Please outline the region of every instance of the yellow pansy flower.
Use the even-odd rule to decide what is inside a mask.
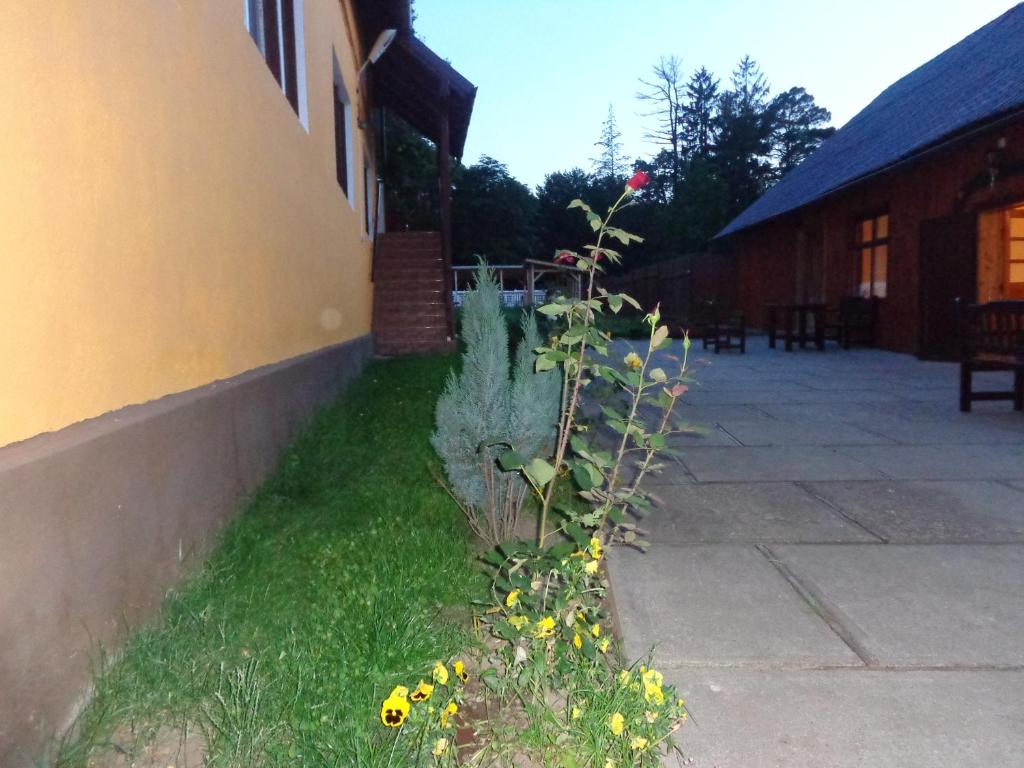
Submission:
[[[591,555],[595,560],[599,560],[602,556],[602,545],[600,539],[596,537],[592,537],[590,541],[589,551]]]
[[[643,361],[635,352],[631,352],[624,357],[624,362],[629,369],[637,371],[643,367]]]
[[[440,720],[440,724],[443,729],[449,727],[449,717],[456,714],[458,711],[458,706],[453,701],[446,706],[445,710],[441,713]]]
[[[586,574],[591,576],[596,575],[599,569],[599,564],[597,560],[592,560],[587,562],[584,566],[584,570]]]
[[[462,683],[467,683],[469,676],[465,669],[465,664],[460,660],[456,660],[453,665],[453,668],[456,675]]]
[[[578,720],[582,715],[582,710],[577,706],[573,706],[571,709],[571,720]]]
[[[573,639],[573,645],[576,649],[580,649],[582,646],[582,639],[579,633],[575,632]]]
[[[435,741],[432,751],[432,755],[436,757],[442,756],[445,752],[448,746],[448,742],[447,738],[441,737]]]
[[[432,674],[433,678],[438,684],[445,685],[449,679],[449,674],[446,666],[440,662],[437,662],[434,667]]]
[[[508,623],[518,631],[520,631],[530,623],[528,617],[520,615],[516,615],[508,618]]]
[[[600,637],[601,632],[601,628],[599,624],[594,624],[591,628],[591,633],[594,638]]]
[[[659,705],[664,703],[664,695],[662,690],[663,680],[663,675],[659,672],[653,669],[648,670],[641,667],[641,677],[643,685],[645,698],[647,702],[654,702]]]
[[[647,739],[641,736],[637,736],[632,739],[630,743],[631,748],[637,750],[643,750],[647,747],[648,741]]]
[[[433,685],[421,680],[416,688],[412,693],[410,697],[412,701],[416,702],[428,700],[432,694],[434,687]]]
[[[402,686],[397,686],[387,698],[383,701],[380,716],[384,725],[396,728],[401,726],[405,721],[409,713],[410,705],[407,698],[408,694],[408,689]]]
[[[601,639],[597,646],[599,651],[602,653],[607,653],[610,643],[608,637]]]
[[[621,735],[624,729],[625,722],[622,713],[616,712],[609,717],[609,727],[613,735],[617,736]]]
[[[510,592],[507,596],[505,602],[506,607],[510,608],[515,606],[519,601],[519,597],[522,590],[516,589]]]
[[[553,618],[549,616],[545,616],[538,621],[534,635],[538,638],[546,638],[551,636],[554,634],[555,622]]]

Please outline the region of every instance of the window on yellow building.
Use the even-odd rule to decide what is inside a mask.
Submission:
[[[856,224],[855,238],[856,250],[859,261],[859,278],[858,291],[860,296],[884,298],[887,293],[887,282],[889,243],[889,213],[880,213],[858,220]]]
[[[353,158],[352,113],[351,104],[340,76],[338,65],[335,60],[334,107],[334,122],[336,165],[336,179],[346,198],[353,204],[352,193],[354,185],[353,170]]]
[[[245,0],[245,17],[246,27],[287,99],[302,121],[306,124],[302,94],[304,87],[304,53],[302,49],[302,0]]]

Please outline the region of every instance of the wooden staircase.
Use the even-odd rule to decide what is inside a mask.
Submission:
[[[377,354],[387,356],[451,351],[454,347],[450,324],[447,292],[451,289],[444,261],[441,236],[439,232],[396,232],[379,234],[374,274],[373,332]]]

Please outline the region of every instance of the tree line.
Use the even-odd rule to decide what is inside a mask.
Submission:
[[[453,170],[453,257],[457,263],[472,263],[479,253],[495,264],[516,264],[529,257],[547,258],[557,248],[585,243],[591,234],[585,222],[566,207],[573,198],[584,198],[596,206],[608,206],[618,195],[626,178],[637,170],[647,171],[652,181],[622,215],[622,227],[645,235],[645,243],[630,250],[636,261],[650,262],[704,249],[717,231],[817,148],[833,131],[830,114],[801,86],[773,94],[764,73],[749,55],[741,59],[725,84],[701,66],[687,76],[677,56],[661,57],[636,92],[647,122],[644,137],[654,149],[648,157],[626,157],[612,104],[598,133],[590,169],[574,168],[547,173],[543,183],[533,190],[515,179],[504,164],[487,155],[471,166],[457,165]],[[402,229],[436,228],[436,174],[433,147],[411,129],[390,117],[386,129],[384,175],[388,191],[387,206],[392,223]]]

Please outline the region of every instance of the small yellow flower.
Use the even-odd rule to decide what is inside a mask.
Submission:
[[[618,712],[614,712],[609,719],[609,727],[614,736],[620,736],[623,732],[625,723],[623,715]]]
[[[516,615],[508,618],[508,623],[518,631],[522,631],[522,629],[530,623],[528,617],[520,615]]]
[[[609,638],[605,638],[601,639],[597,646],[599,651],[602,653],[607,653],[610,643]]]
[[[442,756],[448,748],[448,742],[447,738],[441,737],[435,741],[432,751],[433,756],[438,757]]]
[[[409,713],[410,707],[408,699],[408,689],[402,686],[397,686],[387,698],[383,701],[380,716],[384,725],[395,728],[400,727],[405,721]]]
[[[575,632],[573,639],[573,645],[576,649],[580,649],[582,646],[582,639],[579,633]]]
[[[602,556],[602,545],[600,539],[596,537],[592,537],[590,541],[589,551],[591,555],[595,560],[599,560]]]
[[[410,697],[412,701],[416,702],[429,700],[434,690],[434,685],[426,683],[425,681],[421,680],[416,688],[412,693]]]
[[[441,713],[440,720],[440,724],[443,729],[449,727],[449,720],[450,716],[455,715],[458,711],[458,706],[453,701],[446,706],[445,710]]]
[[[521,590],[515,589],[508,594],[505,600],[505,605],[510,608],[515,606],[519,601],[519,597],[521,593]]]
[[[659,705],[664,703],[664,695],[662,689],[663,681],[663,675],[659,672],[653,669],[647,670],[641,666],[641,676],[643,685],[645,700],[648,702],[653,702]]]
[[[630,746],[632,749],[642,751],[647,747],[648,741],[647,739],[641,736],[637,736],[632,739],[630,743]]]
[[[571,720],[578,720],[582,715],[582,710],[577,706],[573,706],[571,709]]]
[[[545,616],[538,621],[534,635],[537,638],[546,638],[551,636],[554,634],[555,622],[553,618],[549,616]]]
[[[630,682],[632,676],[632,672],[628,669],[624,669],[619,673],[618,680],[620,685],[625,686]]]
[[[455,675],[459,678],[462,683],[468,682],[469,676],[465,669],[464,663],[460,660],[456,660],[453,665]]]
[[[635,352],[631,352],[623,359],[626,366],[632,370],[637,371],[643,367],[643,361]]]
[[[437,662],[433,669],[432,675],[435,682],[442,685],[446,685],[449,679],[449,674],[446,666],[440,662]]]
[[[595,623],[591,628],[591,633],[594,638],[599,638],[601,633],[601,629],[600,625]]]
[[[597,560],[592,560],[587,562],[584,566],[584,570],[586,574],[591,576],[596,575],[599,569],[599,564]]]

